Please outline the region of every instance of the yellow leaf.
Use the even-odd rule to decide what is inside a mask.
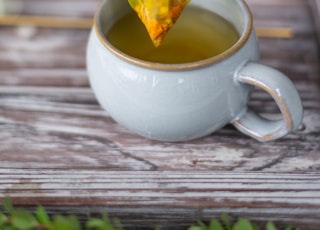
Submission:
[[[165,36],[169,30],[174,24],[177,20],[184,8],[190,0],[128,0],[130,5],[135,11],[142,22],[145,26],[148,33],[155,46],[158,47],[162,42]]]

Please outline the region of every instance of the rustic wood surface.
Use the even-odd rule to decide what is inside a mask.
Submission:
[[[306,0],[247,0],[253,12],[256,26],[292,28],[293,34],[292,39],[266,38],[260,37],[261,62],[279,69],[290,77],[300,93],[305,111],[304,119],[300,129],[277,141],[269,143],[259,143],[241,134],[231,126],[227,126],[210,136],[185,143],[166,143],[149,140],[132,133],[116,123],[99,106],[90,88],[85,67],[85,52],[89,31],[76,29],[57,29],[26,27],[0,27],[0,197],[9,195],[16,205],[32,208],[39,204],[45,205],[49,213],[76,213],[84,220],[91,216],[95,216],[104,210],[120,218],[127,229],[147,229],[151,226],[160,226],[164,229],[182,229],[200,219],[207,220],[226,212],[235,217],[247,217],[262,223],[270,219],[280,224],[290,223],[304,230],[320,230],[320,103],[319,44],[316,35],[319,29],[312,15],[314,8]],[[92,18],[98,4],[98,0],[57,0],[53,1],[33,0],[7,0],[5,4],[9,13],[87,18]],[[278,113],[277,108],[269,96],[258,90],[253,95],[250,103],[257,111],[267,114]]]

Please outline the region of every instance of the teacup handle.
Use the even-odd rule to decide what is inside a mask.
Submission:
[[[262,117],[258,114],[249,109],[239,117],[235,119],[232,123],[239,131],[260,141],[263,142],[274,140],[279,138],[298,128],[303,118],[303,110],[300,98],[296,89],[292,82],[282,73],[270,67],[261,64],[249,62],[239,71],[235,75],[237,81],[246,84],[257,87],[265,91],[272,96],[280,110],[283,118],[279,120],[270,120]]]

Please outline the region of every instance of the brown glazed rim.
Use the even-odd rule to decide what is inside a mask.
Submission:
[[[199,61],[177,64],[169,64],[146,61],[130,56],[114,47],[105,37],[101,31],[99,27],[98,18],[100,14],[101,6],[99,9],[94,18],[94,25],[95,31],[99,39],[104,46],[120,58],[130,63],[143,67],[153,69],[168,71],[188,70],[191,69],[199,68],[216,63],[223,60],[237,52],[247,41],[249,38],[252,30],[253,24],[253,19],[252,14],[248,6],[244,0],[242,1],[244,9],[247,13],[248,17],[248,24],[238,41],[230,48],[222,53],[218,55],[205,59]]]

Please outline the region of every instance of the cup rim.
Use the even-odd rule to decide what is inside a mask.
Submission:
[[[242,0],[243,8],[246,12],[248,16],[248,22],[243,32],[237,42],[231,47],[223,52],[219,54],[206,59],[201,60],[192,62],[171,64],[146,61],[129,55],[118,49],[109,42],[105,37],[101,31],[99,27],[98,19],[102,6],[103,2],[94,17],[94,22],[93,26],[95,31],[98,38],[105,48],[106,48],[123,60],[135,65],[147,68],[168,71],[179,70],[186,70],[200,68],[217,63],[235,54],[238,50],[242,48],[249,38],[253,27],[253,17],[248,5],[244,0]]]

